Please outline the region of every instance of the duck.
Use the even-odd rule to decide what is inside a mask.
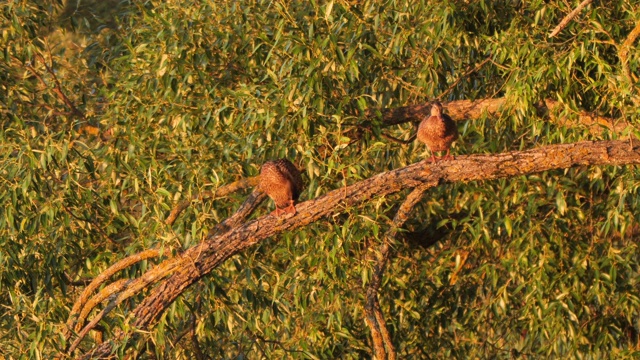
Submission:
[[[279,216],[282,214],[296,214],[295,203],[298,199],[303,189],[303,184],[301,174],[297,167],[287,159],[284,158],[265,162],[261,167],[259,178],[259,188],[267,194],[275,203],[275,209],[271,215]]]
[[[455,122],[447,115],[443,113],[443,105],[436,101],[432,103],[429,117],[422,120],[420,123],[417,134],[417,139],[421,142],[425,144],[431,153],[431,162],[435,163],[439,160],[453,160],[454,158],[450,153],[450,148],[452,144],[458,137],[458,129]],[[441,152],[446,151],[445,155],[438,158],[435,156],[435,152]]]

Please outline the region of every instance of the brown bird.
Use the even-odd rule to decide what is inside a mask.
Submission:
[[[447,151],[445,155],[439,159],[452,160],[454,158],[450,154],[450,146],[458,137],[458,130],[454,121],[447,115],[443,113],[442,105],[438,102],[432,103],[430,117],[422,120],[419,126],[417,134],[417,139],[422,142],[425,143],[431,153],[431,159],[434,164],[438,160],[435,156],[435,152]]]
[[[275,202],[276,208],[273,213],[277,216],[283,213],[297,214],[294,204],[298,199],[303,187],[300,171],[288,159],[281,159],[266,162],[261,167],[259,183],[260,188]]]

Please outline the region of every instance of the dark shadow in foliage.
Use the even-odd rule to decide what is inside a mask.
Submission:
[[[468,33],[483,34],[490,36],[498,32],[507,30],[511,25],[512,20],[518,12],[523,11],[523,3],[519,1],[503,1],[483,2],[457,2],[453,16]]]
[[[132,6],[131,2],[119,0],[67,0],[62,11],[58,17],[58,22],[60,27],[74,32],[77,28],[85,26],[85,22],[89,24],[89,29],[93,31],[100,31],[103,27],[111,28],[115,28],[117,24],[117,19],[122,16],[123,12],[128,8]]]

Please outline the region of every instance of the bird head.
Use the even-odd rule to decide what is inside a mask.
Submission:
[[[441,116],[442,114],[442,110],[443,108],[441,103],[437,101],[436,101],[432,103],[431,108],[431,116]]]

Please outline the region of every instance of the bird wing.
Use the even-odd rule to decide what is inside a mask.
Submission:
[[[286,159],[280,159],[277,164],[280,171],[284,175],[288,178],[292,185],[293,195],[293,200],[297,200],[301,193],[303,189],[303,183],[300,171],[293,163]]]

